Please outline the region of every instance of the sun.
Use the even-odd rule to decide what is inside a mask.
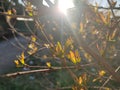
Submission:
[[[67,9],[74,7],[73,0],[59,0],[58,3],[58,7],[62,13],[67,14]]]
[[[65,14],[67,14],[67,10],[70,8],[74,7],[73,0],[58,0],[58,7],[60,11],[61,12]],[[43,0],[43,4],[47,6],[50,6],[45,2],[47,1]],[[49,0],[53,3],[54,3],[55,0]]]

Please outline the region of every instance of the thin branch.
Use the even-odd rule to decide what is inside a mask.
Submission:
[[[18,46],[19,46],[23,49],[26,50],[25,46],[20,42],[14,32],[12,32],[15,40],[17,42]]]
[[[83,67],[92,65],[93,63],[84,65],[75,66],[61,67],[53,67],[49,68],[45,66],[41,68],[43,68],[45,69],[34,70],[24,71],[12,73],[7,74],[3,75],[0,75],[0,77],[12,77],[20,75],[30,74],[33,73],[44,72],[53,71],[65,69],[77,69],[75,68],[79,69]],[[35,67],[40,68],[42,67],[40,66],[28,66],[28,68],[31,67],[29,68],[34,68],[32,67],[37,68]]]
[[[110,10],[112,8],[108,7],[98,6],[99,7],[95,6],[91,6],[93,7],[97,7],[99,9],[103,9]],[[120,7],[113,7],[114,10],[120,10]]]
[[[11,15],[4,12],[0,12],[0,15],[11,16],[13,18],[30,18],[34,19],[36,17],[34,16],[30,16],[18,15]]]
[[[45,32],[44,28],[43,28],[39,19],[36,19],[35,22],[38,27],[41,31],[41,32],[45,38],[47,42],[51,45],[51,41],[50,41],[48,36]]]
[[[66,87],[64,87],[53,89],[54,90],[71,90],[73,88],[70,86]]]
[[[113,17],[116,18],[116,17],[114,13],[112,4],[111,4],[110,0],[107,0],[108,3],[110,7]]]
[[[88,86],[89,89],[96,89],[94,90],[98,89],[96,90],[100,89],[100,86]],[[109,88],[107,87],[102,87],[102,90],[107,90]],[[111,89],[110,88],[110,90],[111,90]]]
[[[25,71],[13,73],[2,75],[0,75],[0,77],[12,77],[20,75],[28,74],[40,72],[45,72],[52,71],[52,69],[42,69],[38,70],[35,70]]]
[[[86,43],[82,40],[82,36],[80,39],[80,41],[78,41],[78,43],[81,47],[82,45],[82,48],[94,58],[96,62],[102,66],[107,72],[108,70],[108,73],[112,75],[114,79],[118,82],[120,82],[120,75],[119,77],[118,73],[115,72],[113,68],[114,67],[109,66],[111,65],[107,63],[109,62],[105,62],[107,61],[101,56],[95,53],[92,49],[88,47]]]
[[[112,75],[116,82],[120,82],[120,78],[119,74],[115,72],[114,68],[104,59],[106,58],[103,58],[103,57],[99,55],[95,52],[89,47],[81,36],[82,35],[77,35],[77,33],[75,34],[80,37],[78,38],[80,39],[76,38],[75,38],[79,46],[80,46],[89,54],[95,59],[96,63],[97,63],[101,66],[111,75]],[[90,10],[89,6],[87,4],[86,7]],[[91,13],[92,11],[94,16],[95,13],[91,10]],[[74,35],[74,34],[73,33],[73,35]]]
[[[110,76],[109,77],[104,83],[101,87],[100,90],[102,90],[102,89],[109,81],[112,77],[112,75]],[[120,66],[118,66],[118,68],[114,71],[117,72],[118,72],[120,68]]]
[[[10,43],[10,44],[19,49],[23,49],[22,48],[18,46],[14,43],[9,40],[9,39],[4,36],[2,36],[3,38],[4,39]]]
[[[96,63],[91,63],[89,64],[77,65],[73,66],[61,67],[52,67],[53,69],[57,68],[66,69],[67,68],[72,69],[77,68],[81,68],[93,65]],[[27,66],[30,68],[44,68],[45,69],[49,67],[45,66]]]

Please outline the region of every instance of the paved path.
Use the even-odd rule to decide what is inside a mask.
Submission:
[[[16,47],[12,44],[10,42],[14,43],[16,46],[19,46],[18,42],[13,38],[12,38],[10,39],[8,40],[10,41],[4,41],[0,42],[0,74],[4,73],[13,68],[14,66],[15,68],[15,65],[13,61],[15,60],[17,55],[21,55],[19,54],[24,50],[22,48],[18,48]],[[27,45],[27,41],[23,38],[22,37],[18,37],[19,42],[25,46]]]

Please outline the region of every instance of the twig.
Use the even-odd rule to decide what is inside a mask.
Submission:
[[[61,67],[51,67],[54,68],[60,68],[64,69],[67,68],[71,69],[76,68],[81,68],[93,65],[96,63],[91,63],[89,64],[77,65],[73,66]],[[44,68],[45,69],[49,67],[45,66],[27,66],[30,68]]]
[[[39,70],[35,70],[25,71],[13,73],[2,75],[0,77],[12,77],[20,75],[29,74],[39,72],[47,72],[53,70],[51,69],[41,69]]]
[[[98,89],[97,90],[101,87],[99,86],[88,86],[89,89],[96,89],[94,90]],[[109,88],[107,87],[102,87],[102,90],[107,90]],[[110,90],[111,90],[111,89],[110,88]]]
[[[30,18],[34,19],[34,17],[33,16],[29,16],[19,15],[11,15],[4,12],[0,12],[0,15],[11,16],[9,17],[16,18]],[[36,17],[37,17],[37,16],[36,15]]]
[[[44,28],[43,28],[39,19],[36,19],[35,22],[38,27],[41,31],[41,32],[45,38],[48,43],[51,44],[50,40],[49,40],[47,35],[44,30]]]
[[[109,64],[108,65],[108,61],[107,63],[106,61],[103,57],[99,55],[95,52],[89,47],[81,36],[82,35],[77,35],[77,33],[75,34],[80,37],[78,38],[80,39],[76,38],[75,38],[79,46],[80,46],[89,54],[94,58],[96,62],[102,66],[110,75],[112,75],[116,82],[120,82],[120,75],[119,77],[118,73],[116,73],[113,67]],[[88,8],[90,10],[88,5],[86,5]],[[92,14],[95,14],[92,10],[90,11],[94,13]],[[74,34],[73,33],[73,35],[74,35]]]
[[[116,17],[114,13],[112,4],[111,4],[110,0],[107,0],[108,3],[110,7],[113,17],[116,18]]]
[[[110,10],[112,8],[100,6],[97,7],[97,6],[93,6],[91,7],[96,7],[99,9],[103,9]],[[120,7],[113,7],[114,10],[120,10]]]
[[[120,82],[120,75],[119,77],[118,73],[115,72],[113,68],[109,65],[103,57],[95,53],[92,49],[88,47],[86,43],[82,40],[82,36],[80,39],[80,41],[78,41],[78,43],[81,47],[82,45],[82,48],[94,58],[98,64],[99,64],[103,67],[104,67],[105,70],[109,72],[108,73],[112,75],[114,79],[118,82]]]
[[[23,46],[25,45],[22,45],[22,44],[18,39],[15,34],[15,32],[12,32],[14,37],[14,38],[19,46],[23,49],[25,50],[27,49]]]
[[[49,69],[43,69],[35,70],[25,71],[12,73],[8,74],[2,75],[0,77],[14,77],[15,76],[28,74],[41,72],[46,72],[50,71],[61,70],[63,68],[53,68],[55,69],[51,68],[47,68]],[[64,69],[65,69],[65,68],[64,67]]]
[[[70,86],[66,87],[64,87],[53,89],[56,90],[71,90],[73,88]]]
[[[23,49],[22,48],[18,46],[14,43],[12,42],[4,36],[2,36],[3,38],[4,39],[9,42],[10,42],[10,44],[19,49]]]
[[[100,88],[100,90],[102,90],[102,89],[109,81],[112,77],[112,75],[110,76],[109,77]],[[117,72],[118,72],[120,68],[120,66],[118,66],[118,68],[114,71]]]
[[[3,75],[0,75],[0,77],[12,77],[20,75],[28,74],[40,72],[45,72],[58,70],[65,69],[74,69],[78,68],[79,69],[83,67],[92,65],[93,63],[89,64],[82,65],[76,66],[60,67],[53,67],[49,68],[45,66],[43,67],[42,68],[43,68],[45,69],[33,70],[25,71],[12,73],[7,74]],[[41,67],[42,66],[28,66],[28,68],[31,67],[30,68],[34,67],[35,68],[41,68]]]

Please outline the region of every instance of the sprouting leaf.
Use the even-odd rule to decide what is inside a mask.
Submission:
[[[107,86],[105,90],[112,90],[109,88]]]
[[[75,57],[77,62],[80,62],[81,60],[78,50],[75,50]]]
[[[78,80],[78,84],[81,85],[86,85],[87,83],[87,75],[88,74],[84,73],[80,76],[79,76]]]
[[[76,52],[71,51],[69,52],[68,57],[71,61],[75,64],[81,61],[81,60],[78,50],[74,51]]]
[[[25,59],[24,52],[22,52],[21,56],[19,57],[19,61],[22,62],[20,63],[24,65],[25,64],[25,60],[23,59]]]
[[[14,60],[14,62],[16,65],[16,67],[21,67],[25,65],[26,65],[25,60],[24,52],[22,52],[22,53],[18,58],[18,60]]]
[[[65,46],[67,48],[72,45],[73,41],[72,38],[68,38],[66,41]]]
[[[31,55],[34,53],[33,50],[31,50],[27,51],[28,54]]]
[[[99,78],[96,78],[92,80],[92,82],[96,82]]]
[[[103,23],[107,24],[107,22],[105,16],[104,17],[103,13],[99,13],[101,19]]]
[[[34,42],[36,41],[36,37],[32,35],[31,37],[31,41]]]
[[[83,81],[82,77],[79,77],[78,82],[80,85],[84,82]]]
[[[27,12],[29,16],[33,16],[33,8],[31,3],[29,2],[27,2],[26,9]]]
[[[89,60],[90,63],[91,61],[91,57],[88,53],[84,53],[84,57],[88,60]]]
[[[46,64],[48,67],[49,69],[51,67],[51,63],[49,62],[46,63]]]
[[[62,47],[60,42],[57,42],[56,48],[56,52],[58,52],[62,51]]]
[[[64,48],[62,46],[60,42],[57,42],[55,49],[55,55],[62,58],[64,57]]]
[[[45,47],[48,48],[51,46],[48,44],[44,44]]]
[[[31,12],[27,13],[30,15],[28,16],[33,16],[33,13]]]
[[[19,68],[19,63],[20,65],[19,60],[14,60],[14,62],[17,68],[18,66]]]
[[[104,70],[100,70],[102,71],[99,71],[99,75],[102,76],[104,76],[106,72]]]
[[[78,90],[77,86],[73,86],[72,89],[73,90]]]
[[[34,43],[31,43],[27,46],[31,49],[34,49],[35,45]]]
[[[101,79],[101,77],[105,75],[107,73],[103,70],[100,70],[98,74],[100,75],[92,80],[94,81],[92,82],[95,82],[99,80],[99,82],[103,81]]]
[[[26,7],[26,11],[33,11],[33,8],[31,3],[29,2],[28,2]]]
[[[8,9],[7,14],[11,15],[13,13],[11,12],[13,11],[9,10]]]
[[[74,52],[70,51],[68,57],[74,64],[78,63],[76,61]]]
[[[34,48],[27,51],[28,54],[31,55],[35,53],[38,49],[39,48],[35,47]]]
[[[81,21],[80,26],[80,32],[83,32],[83,23]]]
[[[29,45],[28,43],[28,47],[30,49],[26,52],[30,55],[31,55],[35,53],[38,49],[37,45],[35,44],[36,38],[35,36],[31,36],[31,41]]]
[[[112,34],[112,35],[109,36],[109,41],[114,40],[114,39],[116,35],[117,30],[114,30]]]

